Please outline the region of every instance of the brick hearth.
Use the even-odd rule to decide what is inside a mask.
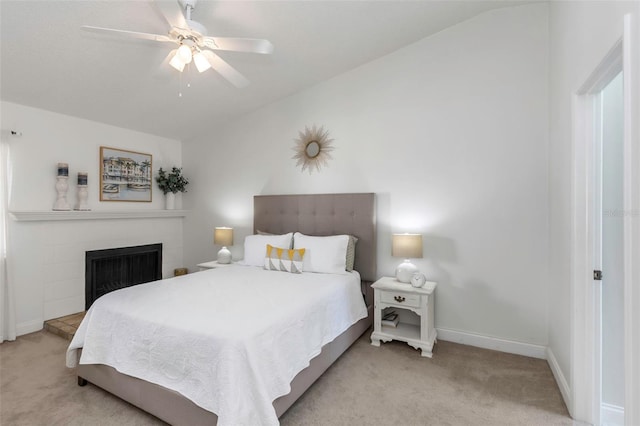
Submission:
[[[85,312],[78,313],[58,318],[45,321],[44,326],[45,330],[58,335],[71,341],[85,315]]]

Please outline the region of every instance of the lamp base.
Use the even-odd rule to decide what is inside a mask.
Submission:
[[[226,247],[222,247],[222,249],[218,252],[217,257],[217,262],[220,264],[227,264],[231,263],[232,257],[231,253]]]
[[[406,283],[410,283],[412,277],[414,273],[418,272],[418,267],[411,263],[409,259],[405,259],[405,261],[399,265],[396,269],[396,279],[401,282]]]

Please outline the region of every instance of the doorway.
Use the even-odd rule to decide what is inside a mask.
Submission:
[[[602,205],[603,147],[603,90],[623,71],[623,47],[621,39],[610,51],[579,90],[574,99],[574,150],[572,264],[572,362],[570,410],[573,418],[595,425],[601,425],[602,389],[602,324],[601,320],[602,304],[602,291],[601,281],[595,279],[595,271],[602,271],[602,233],[603,211]]]
[[[640,149],[640,44],[640,2],[634,14],[625,14],[623,36],[602,60],[575,95],[573,102],[573,146],[571,234],[571,367],[569,405],[572,418],[600,426],[605,419],[611,424],[640,425],[640,261]],[[609,408],[620,407],[613,419],[603,418],[602,405],[603,390],[601,329],[602,325],[600,320],[602,297],[600,282],[594,280],[594,269],[602,269],[602,259],[598,258],[601,230],[595,227],[602,224],[604,214],[617,217],[623,228],[623,275],[623,340],[624,405],[605,407],[605,417]],[[602,172],[595,169],[602,165],[602,152],[598,150],[598,137],[602,135],[602,121],[598,121],[596,112],[602,99],[601,93],[622,71],[623,125],[622,209],[605,212],[598,197],[602,192],[595,177]]]
[[[623,73],[618,73],[597,96],[594,125],[598,132],[595,138],[594,168],[596,213],[594,219],[600,221],[593,226],[598,233],[595,237],[594,257],[596,268],[602,271],[601,280],[596,280],[599,303],[600,329],[598,342],[600,349],[600,424],[611,426],[624,426],[624,389],[625,385],[624,348],[624,197],[623,189],[624,183],[624,116]]]

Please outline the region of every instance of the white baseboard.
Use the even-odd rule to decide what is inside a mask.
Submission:
[[[35,321],[30,321],[18,324],[16,324],[16,335],[19,336],[31,333],[42,330],[44,326],[44,322],[41,320],[33,320]]]
[[[570,387],[558,363],[556,358],[551,349],[547,346],[546,353],[546,358],[555,379],[564,400],[566,406],[569,411],[571,416],[573,417],[572,408]]]
[[[488,349],[509,353],[542,359],[546,359],[546,346],[531,344],[508,340],[476,334],[443,328],[437,328],[437,338],[440,340],[453,342]]]
[[[624,408],[610,404],[602,403],[601,406],[601,426],[624,426]]]

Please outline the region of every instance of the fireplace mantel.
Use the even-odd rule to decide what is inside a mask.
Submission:
[[[17,221],[59,221],[121,219],[167,218],[185,217],[189,210],[140,210],[118,211],[105,211],[97,210],[95,211],[10,211],[11,217]]]

